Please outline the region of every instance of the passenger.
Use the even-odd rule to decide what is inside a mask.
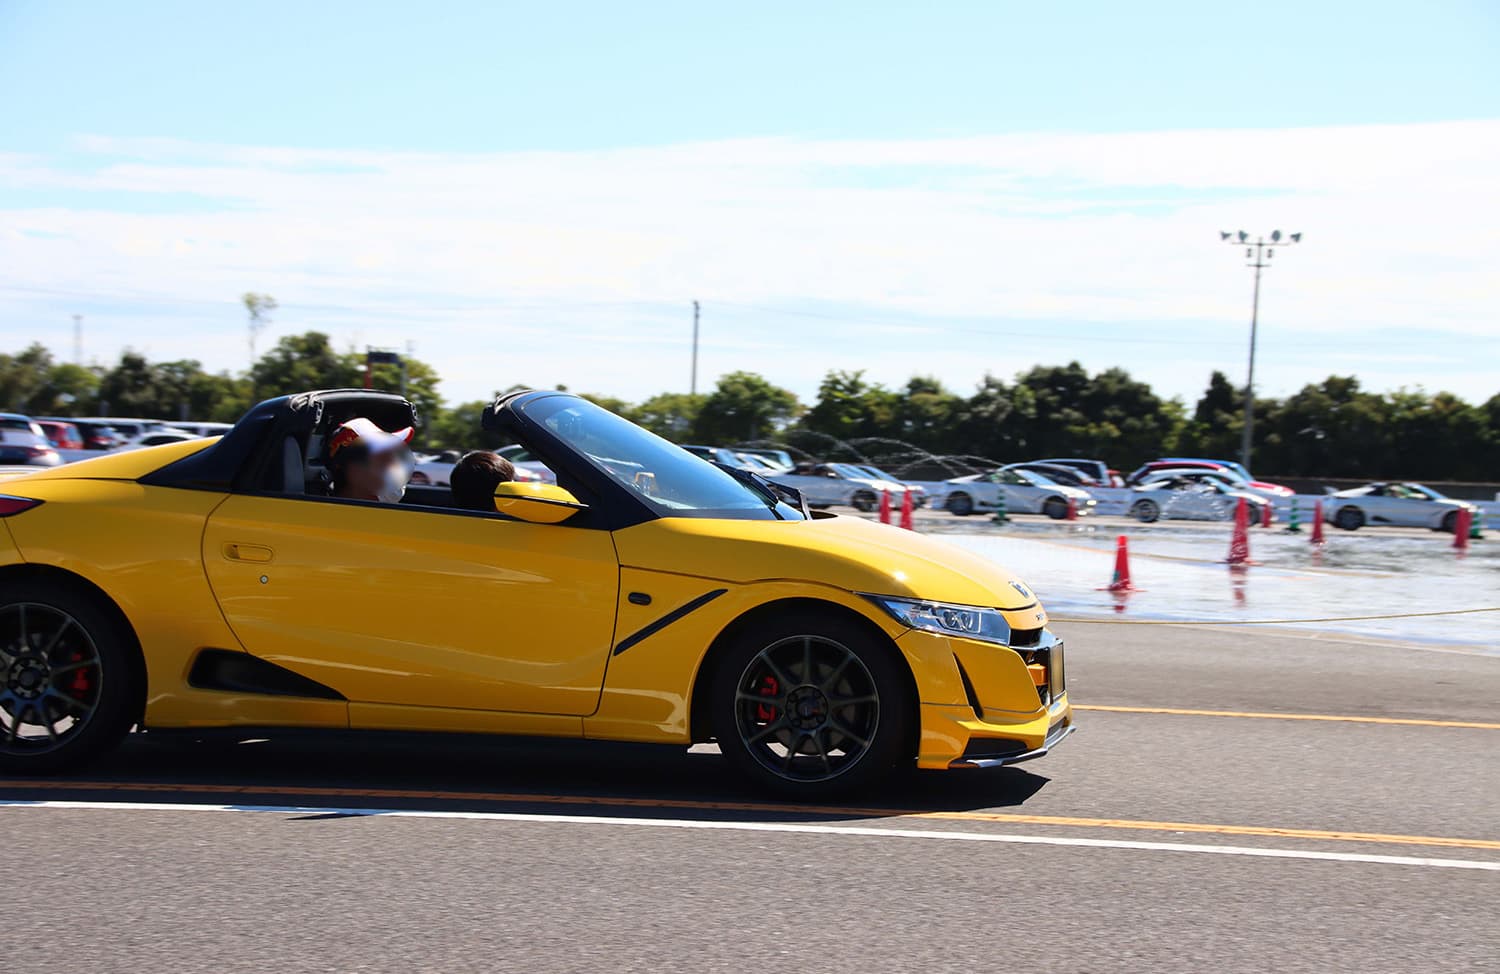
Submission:
[[[341,424],[328,439],[326,448],[328,468],[333,478],[334,497],[398,504],[403,497],[413,470],[413,463],[408,445],[415,431],[410,427],[392,432],[384,431],[368,418],[358,417]]]
[[[451,496],[455,507],[469,510],[495,512],[495,490],[498,484],[514,480],[514,466],[510,461],[491,451],[477,450],[465,454],[454,467],[449,478]]]

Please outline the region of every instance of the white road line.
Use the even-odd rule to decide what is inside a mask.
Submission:
[[[1029,835],[992,832],[974,832],[795,823],[721,821],[581,815],[281,805],[238,805],[190,803],[0,800],[0,808],[33,808],[191,812],[238,812],[336,816],[414,818],[681,829],[715,831],[778,833],[983,842],[1234,856],[1476,870],[1500,872],[1500,862],[1272,848]]]

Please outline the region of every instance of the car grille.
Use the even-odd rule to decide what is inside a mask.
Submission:
[[[1031,629],[1012,629],[1010,633],[1009,644],[1012,648],[1020,649],[1037,645],[1040,641],[1043,630],[1041,627]]]

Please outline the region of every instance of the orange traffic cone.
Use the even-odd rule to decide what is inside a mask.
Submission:
[[[903,492],[900,513],[900,528],[908,530],[914,530],[913,523],[913,508],[912,493],[909,489]]]
[[[1250,563],[1250,555],[1248,535],[1248,506],[1246,498],[1240,497],[1236,506],[1234,520],[1234,526],[1227,559],[1227,563],[1231,565],[1244,565]]]
[[[1267,502],[1262,508],[1261,526],[1264,528],[1270,528],[1273,521],[1273,505]]]
[[[1067,506],[1066,520],[1075,521],[1078,519],[1078,508],[1076,499],[1070,496],[1068,499]]]
[[[1472,514],[1466,506],[1458,510],[1454,531],[1454,538],[1452,547],[1456,550],[1462,552],[1467,551],[1472,523]]]
[[[889,492],[882,490],[880,494],[879,505],[879,519],[881,523],[887,524],[891,524],[891,501]]]
[[[1323,505],[1322,500],[1315,501],[1313,522],[1311,528],[1310,543],[1315,547],[1320,547],[1325,544],[1324,533]]]
[[[1116,557],[1112,580],[1105,590],[1113,592],[1129,592],[1135,590],[1132,582],[1129,563],[1128,543],[1126,535],[1120,535],[1117,539]]]

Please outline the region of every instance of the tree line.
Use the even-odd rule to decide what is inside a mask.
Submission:
[[[585,396],[674,441],[725,444],[767,439],[815,442],[869,438],[900,440],[939,455],[982,456],[1005,462],[1044,456],[1092,457],[1124,470],[1160,455],[1237,456],[1241,436],[1243,389],[1215,371],[1195,405],[1163,397],[1119,367],[1092,373],[1074,363],[1033,367],[1007,379],[988,374],[969,395],[949,389],[935,377],[917,375],[895,389],[868,380],[861,371],[830,370],[811,404],[755,373],[739,371],[722,376],[707,394],[665,392],[635,403],[598,393]],[[1331,376],[1286,398],[1257,400],[1255,468],[1264,475],[1500,481],[1500,393],[1477,405],[1449,393],[1408,390],[1367,392],[1353,376]],[[259,399],[311,389],[364,385],[364,353],[336,348],[327,334],[310,332],[282,337],[247,373],[207,372],[197,360],[154,361],[128,350],[109,368],[57,362],[47,348],[37,343],[16,354],[0,354],[0,402],[5,409],[35,415],[108,415],[232,422]],[[464,449],[495,445],[478,426],[485,400],[448,404],[439,393],[440,378],[430,364],[407,358],[405,390],[424,418],[421,445]],[[400,367],[382,363],[373,367],[373,386],[395,391],[401,384]]]

